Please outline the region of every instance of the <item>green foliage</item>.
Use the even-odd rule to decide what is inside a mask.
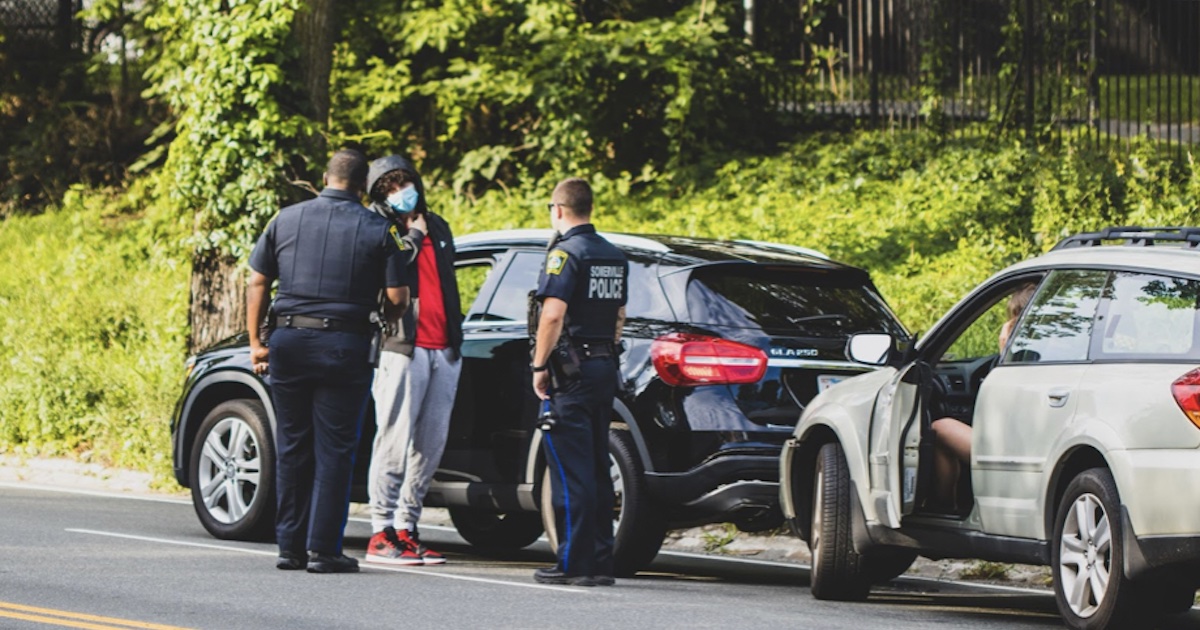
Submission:
[[[977,561],[969,567],[963,570],[960,576],[962,579],[973,580],[1002,580],[1008,578],[1008,573],[1014,566],[1010,564],[982,561]]]
[[[289,39],[293,16],[303,3],[299,0],[163,0],[146,22],[168,49],[150,72],[155,94],[163,96],[178,117],[174,126],[175,135],[161,181],[178,208],[195,214],[196,249],[200,251],[218,250],[244,256],[269,218],[279,209],[287,188],[289,159],[303,159],[302,142],[316,132],[311,121],[283,104],[296,101],[294,81],[290,83],[283,68],[289,59]]]
[[[129,168],[145,151],[144,142],[165,114],[156,102],[140,98],[144,85],[140,75],[156,58],[157,47],[131,44],[126,52],[118,47],[122,37],[137,39],[140,11],[127,14],[114,10],[118,0],[95,0],[84,13],[85,22],[94,29],[81,50],[67,52],[44,37],[6,37],[0,32],[0,214],[37,212],[59,200],[73,182],[94,186],[122,184]]]
[[[179,243],[189,224],[154,203],[146,181],[126,192],[70,190],[59,208],[34,217],[11,217],[0,223],[0,302],[0,419],[0,451],[72,456],[120,466],[166,473],[171,465],[168,438],[170,408],[181,384],[189,267]]]
[[[733,523],[725,523],[723,524],[711,526],[706,528],[702,535],[705,551],[709,553],[723,553],[726,547],[736,539],[738,534],[738,529]]]
[[[496,186],[509,188],[535,182],[549,173],[594,172],[639,181],[651,180],[660,171],[694,163],[715,152],[754,141],[768,111],[754,79],[767,62],[730,33],[731,5],[720,2],[718,14],[701,8],[715,3],[673,3],[683,7],[629,6],[590,16],[568,0],[498,0],[486,3],[417,1],[406,3],[403,11],[382,3],[359,3],[335,57],[333,132],[363,142],[372,156],[400,150],[413,156],[427,174],[438,174],[471,197]]]

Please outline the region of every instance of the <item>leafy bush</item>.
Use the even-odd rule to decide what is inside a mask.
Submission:
[[[69,191],[60,208],[35,217],[12,217],[0,223],[0,303],[0,434],[0,452],[20,451],[73,456],[132,468],[151,469],[164,474],[169,470],[170,451],[167,438],[169,413],[181,381],[188,270],[179,242],[188,224],[141,206],[148,201],[142,184],[125,193]]]

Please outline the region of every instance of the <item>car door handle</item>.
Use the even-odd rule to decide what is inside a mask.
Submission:
[[[1070,391],[1063,389],[1057,389],[1048,392],[1049,405],[1052,407],[1059,408],[1065,406],[1066,403],[1069,397]]]

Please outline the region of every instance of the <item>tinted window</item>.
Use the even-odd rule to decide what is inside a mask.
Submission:
[[[485,313],[479,318],[488,321],[508,320],[523,322],[527,321],[528,293],[536,289],[538,275],[545,256],[543,252],[529,251],[520,251],[515,253],[488,305]]]
[[[1105,271],[1060,271],[1052,272],[1034,298],[1021,321],[1004,361],[1010,363],[1076,362],[1087,360],[1090,337],[1098,303],[1108,275]]]
[[[896,324],[884,303],[869,287],[850,281],[812,272],[717,268],[697,270],[686,288],[691,322],[699,325],[761,329],[780,334],[794,334],[816,337],[844,337],[853,332],[878,331],[904,336],[903,330]]]
[[[491,259],[477,261],[472,261],[465,263],[460,263],[456,266],[455,271],[460,296],[461,310],[463,314],[482,310],[482,305],[475,306],[474,303],[493,268]]]
[[[1184,359],[1193,360],[1199,356],[1196,334],[1200,281],[1126,272],[1115,272],[1104,295],[1105,302],[1097,328],[1093,358],[1122,359]]]

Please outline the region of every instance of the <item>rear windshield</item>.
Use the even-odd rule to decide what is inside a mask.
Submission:
[[[907,336],[880,297],[868,286],[853,278],[840,277],[824,272],[797,270],[734,269],[718,267],[696,270],[686,288],[691,323],[702,326],[762,329],[769,333],[817,337],[843,337],[856,332],[886,332],[898,337]]]

